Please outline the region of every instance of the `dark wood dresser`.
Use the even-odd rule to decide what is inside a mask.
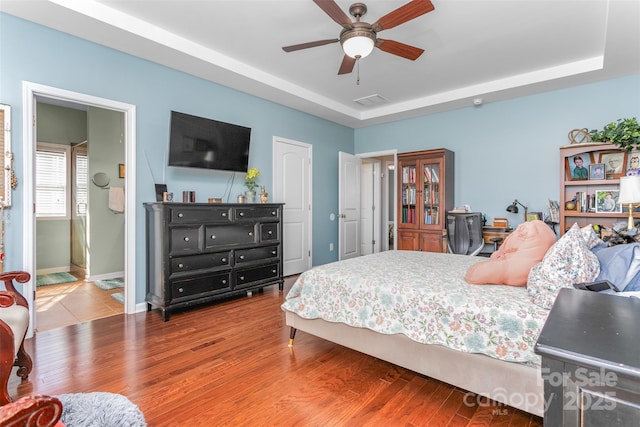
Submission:
[[[544,427],[553,426],[599,427],[608,426],[640,426],[640,299],[598,293],[584,290],[561,289],[535,346],[535,353],[542,355],[542,374],[544,381],[545,412]]]
[[[164,320],[168,321],[170,311],[258,290],[269,284],[279,283],[279,289],[283,290],[282,229],[282,204],[211,204],[189,203],[145,203],[146,215],[146,295],[147,309],[160,308]]]

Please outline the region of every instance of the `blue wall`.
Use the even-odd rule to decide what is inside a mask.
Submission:
[[[137,182],[136,225],[137,303],[144,300],[145,264],[144,210],[141,203],[156,200],[152,172],[159,183],[162,179],[168,142],[170,110],[175,110],[237,124],[253,128],[249,163],[261,171],[259,183],[270,188],[272,181],[272,137],[277,136],[313,144],[313,206],[313,264],[322,264],[336,259],[336,252],[328,252],[329,243],[338,241],[337,223],[329,221],[329,214],[337,211],[338,151],[353,152],[354,129],[346,127],[155,64],[0,12],[0,102],[12,105],[12,138],[16,173],[20,182],[24,179],[22,140],[22,82],[27,81],[135,105],[137,109]],[[166,185],[179,197],[183,190],[196,190],[197,202],[204,202],[209,197],[222,197],[233,174],[225,172],[179,168],[166,168]],[[7,224],[6,237],[7,245],[5,270],[22,268],[23,199],[20,184],[13,194],[13,206],[6,211]],[[230,193],[232,202],[243,190],[244,174],[238,173]],[[151,165],[151,173],[146,158]]]
[[[560,175],[559,147],[569,144],[568,132],[576,128],[600,129],[607,123],[626,117],[640,117],[640,74],[626,77],[494,103],[358,129],[355,132],[355,153],[364,153],[396,148],[401,152],[443,147],[453,150],[455,154],[455,205],[469,204],[474,211],[484,212],[490,220],[496,217],[507,217],[513,226],[525,220],[522,214],[505,213],[505,208],[516,198],[531,211],[547,212],[547,199],[558,200]]]
[[[252,127],[251,165],[261,170],[260,183],[270,186],[272,181],[271,160],[272,137],[277,136],[313,144],[313,264],[317,265],[336,260],[337,253],[328,251],[329,243],[338,241],[337,222],[329,221],[329,214],[337,211],[338,151],[362,153],[396,149],[400,152],[445,147],[456,152],[456,204],[469,203],[474,210],[484,211],[489,217],[508,217],[513,225],[522,221],[521,216],[506,213],[504,209],[516,197],[533,211],[545,211],[547,198],[559,199],[559,147],[568,143],[567,134],[573,128],[598,128],[618,118],[640,116],[640,75],[632,76],[500,102],[355,130],[252,96],[4,14],[0,13],[0,102],[12,105],[13,148],[19,181],[25,176],[22,166],[22,80],[133,104],[137,106],[137,182],[136,225],[137,301],[142,302],[144,291],[144,213],[141,203],[155,200],[153,174],[158,182],[162,180],[168,142],[169,112],[175,110]],[[230,173],[167,167],[165,182],[178,197],[183,190],[195,190],[199,201],[225,194]],[[13,206],[7,210],[7,270],[22,268],[22,196],[20,184],[13,195]],[[243,174],[236,174],[230,202],[242,191]]]

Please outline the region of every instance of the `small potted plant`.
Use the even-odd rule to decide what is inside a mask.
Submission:
[[[257,185],[256,181],[258,176],[260,175],[260,171],[254,167],[251,167],[247,172],[245,179],[245,185],[247,189],[245,193],[245,198],[246,196],[245,202],[250,203],[254,202],[255,193],[255,189]]]
[[[640,125],[635,117],[631,118],[618,119],[616,122],[612,122],[604,126],[603,130],[592,130],[588,132],[593,142],[610,142],[627,151],[631,151],[634,149],[640,148]]]

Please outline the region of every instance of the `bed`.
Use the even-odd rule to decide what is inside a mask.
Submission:
[[[406,251],[387,251],[315,267],[300,275],[287,295],[282,307],[286,314],[286,324],[292,328],[291,345],[296,331],[302,331],[381,359],[536,415],[543,416],[544,400],[539,356],[532,351],[549,311],[533,304],[525,288],[499,285],[470,285],[464,279],[467,268],[486,259],[461,255]]]

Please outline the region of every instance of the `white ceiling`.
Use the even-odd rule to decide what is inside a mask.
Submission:
[[[379,37],[394,40],[425,49],[425,53],[414,62],[377,50],[359,63],[360,84],[356,84],[357,66],[352,74],[336,75],[343,56],[339,43],[286,53],[280,47],[317,40],[338,38],[341,27],[310,0],[50,0],[0,0],[1,11],[50,27],[354,128],[473,105],[473,100],[479,98],[485,103],[640,72],[640,0],[433,0],[435,10],[399,26],[379,33]],[[368,0],[368,12],[362,20],[370,23],[409,1]],[[373,95],[381,96],[382,102],[362,106],[354,100]],[[346,15],[352,1],[336,0]]]

